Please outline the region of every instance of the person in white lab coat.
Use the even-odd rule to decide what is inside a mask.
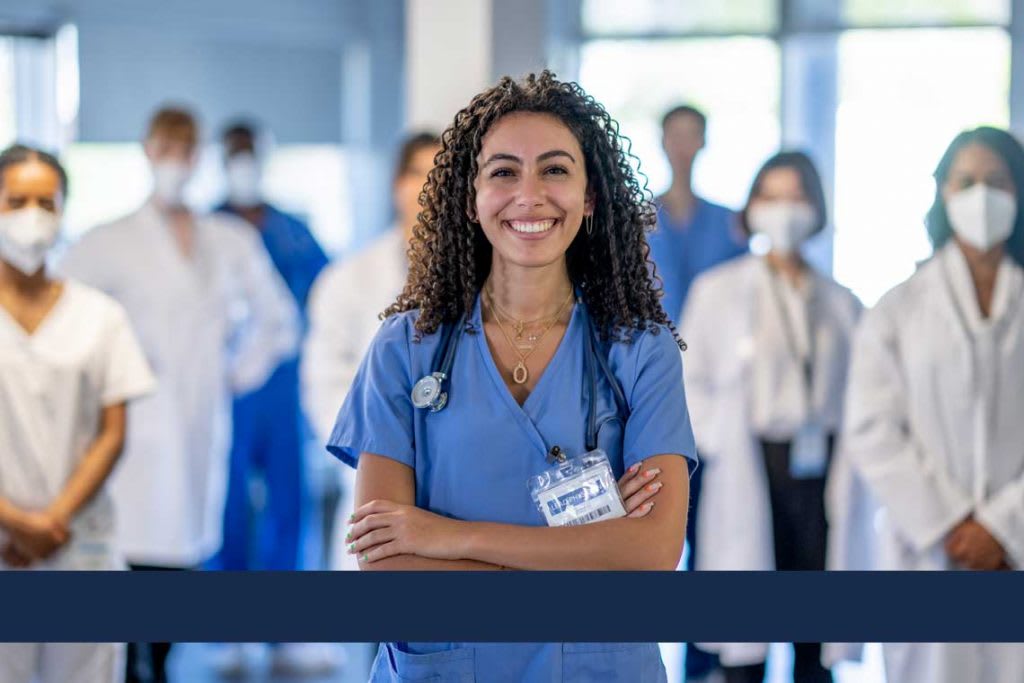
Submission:
[[[75,281],[53,278],[44,261],[57,239],[67,187],[67,176],[55,157],[33,148],[14,146],[0,154],[0,570],[24,568],[51,570],[107,570],[124,568],[114,545],[115,518],[105,483],[122,450],[126,426],[126,404],[153,390],[154,380],[122,307],[105,295]],[[7,683],[115,683],[122,673],[123,646],[119,644],[0,644],[0,681]]]
[[[255,233],[242,220],[221,214],[199,215],[186,208],[182,194],[195,162],[199,128],[188,110],[164,107],[153,116],[143,147],[153,170],[154,192],[141,208],[125,217],[94,229],[69,249],[62,265],[65,272],[111,295],[124,305],[160,382],[157,392],[130,407],[130,422],[123,460],[110,482],[121,521],[118,542],[133,569],[196,567],[219,548],[229,449],[231,397],[261,387],[281,360],[294,355],[298,341],[298,314],[288,291]],[[161,681],[169,645],[162,644],[152,647],[152,676]],[[139,675],[135,647],[129,647],[129,682]]]
[[[380,314],[395,300],[405,284],[407,272],[406,250],[419,214],[419,198],[440,147],[439,136],[430,132],[421,132],[408,136],[400,148],[393,184],[393,200],[396,212],[396,225],[367,248],[349,260],[340,261],[325,269],[314,284],[309,301],[309,329],[304,348],[301,371],[302,397],[304,408],[320,442],[326,444],[363,356],[380,327]],[[343,501],[338,507],[333,529],[343,529],[341,522],[351,514],[355,477],[354,468],[342,467]],[[353,557],[343,552],[343,543],[331,543],[332,567],[356,570],[357,566]]]
[[[810,266],[800,255],[800,244],[824,228],[827,220],[822,185],[811,160],[801,152],[783,152],[769,159],[755,177],[745,209],[740,214],[741,225],[767,248],[711,269],[695,281],[684,309],[680,333],[688,344],[685,379],[699,453],[706,468],[698,518],[702,541],[696,560],[697,570],[824,570],[827,528],[824,506],[826,476],[840,426],[850,338],[862,306],[850,292]],[[708,643],[708,648],[720,654],[726,682],[762,681],[768,645]],[[795,645],[795,681],[831,681],[830,672],[821,666],[819,644]]]
[[[936,195],[926,223],[936,253],[913,276],[887,293],[863,320],[856,334],[846,406],[845,443],[851,460],[884,508],[879,562],[883,570],[1019,570],[1024,563],[1024,419],[1024,216],[1019,209],[1024,183],[1024,149],[1008,132],[984,126],[956,136],[935,171]],[[1024,645],[886,643],[883,648],[888,680],[903,683],[1011,683],[1024,677]]]

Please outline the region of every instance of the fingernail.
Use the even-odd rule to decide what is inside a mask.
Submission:
[[[364,562],[368,561],[368,554],[363,553],[361,560]]]
[[[349,523],[352,523],[355,519],[355,514],[352,514],[348,519]]]
[[[646,505],[647,509],[649,510],[653,508],[655,504],[653,501],[646,503]]]
[[[647,486],[647,490],[652,491],[656,491],[662,487],[662,483],[660,482],[656,482]]]
[[[354,544],[350,544],[348,548],[348,553],[350,554],[354,554],[355,550],[354,548]]]
[[[660,473],[662,471],[658,468],[654,468],[656,469],[652,469],[645,472],[645,477],[649,478],[654,476]]]
[[[635,473],[639,470],[641,465],[638,463],[629,468],[629,473]]]
[[[346,543],[347,542],[351,542],[352,538],[352,534],[350,533],[348,533],[345,538]]]

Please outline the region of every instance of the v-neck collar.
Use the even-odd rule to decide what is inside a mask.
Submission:
[[[199,266],[200,217],[192,212],[192,246],[190,254],[184,252],[174,233],[169,220],[151,199],[144,204],[139,210],[141,224],[152,227],[156,239],[163,242],[170,251],[173,262],[190,271],[196,270]]]
[[[958,246],[951,242],[940,252],[939,257],[943,262],[948,280],[952,304],[964,318],[961,323],[966,326],[965,333],[974,335],[979,331],[999,327],[1006,317],[1021,288],[1020,275],[1008,255],[1004,256],[998,267],[988,318],[983,319],[977,300],[967,260]]]
[[[577,294],[569,322],[557,348],[534,387],[522,405],[516,401],[500,373],[488,344],[482,320],[481,297],[478,292],[472,315],[472,327],[479,331],[476,335],[478,350],[495,386],[497,392],[518,423],[543,452],[547,453],[547,445],[535,423],[531,408],[543,397],[544,393],[551,390],[547,387],[556,380],[551,379],[567,361],[565,357],[570,353],[573,345],[577,343],[582,303]]]
[[[0,313],[10,326],[25,339],[32,340],[38,338],[51,324],[51,322],[63,307],[68,296],[71,285],[66,279],[61,282],[61,291],[58,297],[52,304],[49,309],[34,330],[30,331],[23,326],[6,307],[0,305]]]

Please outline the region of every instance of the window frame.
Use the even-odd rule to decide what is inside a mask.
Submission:
[[[781,53],[779,111],[782,146],[802,148],[810,152],[818,164],[830,207],[834,205],[836,111],[838,107],[838,46],[840,37],[845,31],[859,30],[889,31],[923,29],[997,28],[1007,31],[1011,47],[1009,105],[1011,129],[1024,133],[1024,0],[1009,0],[1009,23],[968,21],[949,21],[870,23],[848,22],[843,17],[842,0],[776,0],[777,29],[772,31],[728,31],[714,30],[587,33],[583,25],[583,0],[567,0],[553,17],[561,48],[555,67],[572,80],[579,76],[579,56],[585,43],[593,41],[647,41],[747,37],[766,38],[777,42]],[[828,272],[832,271],[833,229],[830,225],[815,252],[810,255],[815,264]],[[807,67],[811,61],[815,67],[813,71]]]

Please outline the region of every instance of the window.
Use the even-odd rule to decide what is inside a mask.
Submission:
[[[1008,24],[1010,16],[1010,0],[901,0],[897,2],[881,0],[843,0],[842,13],[844,21],[851,26],[954,24]]]
[[[13,53],[13,39],[9,37],[0,37],[0,148],[6,147],[14,141],[17,135],[16,114],[16,94],[14,76]]]
[[[943,151],[958,131],[984,124],[1006,127],[1009,121],[1009,88],[1010,40],[1004,29],[972,29],[869,30],[845,32],[839,39],[839,103],[836,122],[836,152],[834,274],[871,306],[884,292],[913,273],[916,263],[932,253],[922,220],[934,197],[935,187],[931,175]]]
[[[586,42],[581,57],[580,81],[587,92],[604,104],[633,144],[633,149],[655,195],[665,192],[672,177],[661,148],[660,119],[667,109],[679,103],[694,104],[708,115],[707,146],[698,159],[695,174],[695,190],[709,199],[734,206],[742,203],[753,175],[759,165],[779,144],[779,50],[774,41],[762,37],[643,41],[597,40]]]
[[[618,0],[583,0],[583,26],[585,32],[592,35],[633,33],[638,34],[700,32],[770,32],[777,27],[777,0],[707,0],[700,2],[689,0],[641,0],[630,2]]]

